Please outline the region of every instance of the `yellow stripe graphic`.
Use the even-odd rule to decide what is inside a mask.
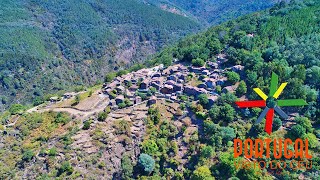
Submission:
[[[277,99],[284,89],[286,87],[287,83],[282,83],[280,87],[278,89],[273,96],[273,97]]]
[[[268,96],[259,88],[254,88],[254,90],[263,100],[267,100]]]

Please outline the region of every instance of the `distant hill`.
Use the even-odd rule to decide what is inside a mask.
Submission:
[[[60,0],[45,1],[31,0],[21,0],[13,1],[5,0],[0,2],[0,32],[1,36],[0,47],[0,111],[14,103],[40,103],[45,98],[49,98],[49,94],[67,90],[71,90],[75,87],[89,86],[100,82],[106,73],[113,70],[124,69],[137,62],[141,62],[151,55],[182,37],[205,28],[209,24],[215,24],[240,15],[262,9],[270,6],[271,1],[246,2],[238,1],[221,1],[213,3],[208,1],[177,1],[113,0],[104,1],[88,0],[70,0],[66,1]]]
[[[90,85],[102,79],[106,72],[130,65],[135,61],[139,61],[156,52],[162,47],[192,32],[197,32],[201,26],[195,21],[183,16],[164,11],[153,5],[149,5],[133,0],[120,0],[98,1],[91,0],[83,1],[74,0],[64,1],[60,0],[46,1],[34,1],[24,0],[12,1],[6,0],[0,2],[0,32],[1,36],[0,47],[0,101],[0,110],[13,102],[30,102],[35,98],[39,99],[43,95],[61,90],[66,90],[78,85]]]
[[[171,12],[175,12],[179,14],[183,14],[187,15],[196,19],[200,22],[205,25],[215,25],[235,18],[236,17],[250,13],[268,8],[278,1],[274,0],[249,0],[245,1],[241,0],[227,0],[229,1],[221,0],[210,1],[206,0],[144,0],[150,3],[154,4],[165,10],[167,10]]]

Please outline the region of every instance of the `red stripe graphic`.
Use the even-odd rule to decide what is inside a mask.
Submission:
[[[265,131],[270,135],[272,131],[272,126],[274,114],[274,109],[273,108],[269,109],[269,110],[266,116],[266,118]]]
[[[256,107],[265,107],[266,105],[266,101],[262,100],[257,100],[255,101],[242,101],[234,102],[241,108]]]

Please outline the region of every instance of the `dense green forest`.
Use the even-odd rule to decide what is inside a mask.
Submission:
[[[188,114],[195,115],[196,122],[195,131],[177,145],[176,138],[185,132],[193,122],[186,122],[178,128],[176,117],[164,118],[165,114],[158,106],[150,106],[147,111],[147,116],[144,120],[146,134],[138,145],[139,153],[135,154],[136,163],[132,163],[132,155],[124,155],[119,163],[122,169],[111,175],[116,179],[190,179],[194,180],[211,179],[230,179],[234,180],[243,179],[253,180],[258,179],[297,179],[301,177],[308,179],[319,179],[320,160],[319,156],[320,120],[319,94],[320,70],[319,52],[320,40],[320,1],[310,1],[298,2],[292,1],[288,3],[282,2],[267,10],[242,17],[211,28],[205,32],[185,38],[174,45],[165,49],[149,60],[144,65],[152,67],[161,63],[167,66],[173,64],[173,59],[178,59],[182,63],[201,66],[210,61],[216,62],[218,54],[224,54],[228,61],[222,64],[222,68],[240,64],[245,67],[243,75],[231,71],[224,73],[228,80],[227,84],[240,83],[234,94],[221,92],[221,86],[217,86],[215,90],[219,97],[212,106],[208,106],[209,101],[206,94],[202,94],[197,97],[182,95],[178,98],[182,100],[178,105],[180,110],[188,110]],[[108,137],[113,132],[102,129],[113,122],[103,122],[111,111],[110,106],[95,116],[83,121],[62,112],[24,113],[26,107],[16,104],[0,116],[3,125],[10,118],[17,119],[10,134],[2,137],[0,153],[0,176],[5,178],[32,177],[39,179],[66,178],[72,179],[101,176],[110,171],[107,167],[105,154],[111,151],[106,145],[116,139],[125,145],[134,144],[135,139],[131,138],[130,121],[124,120],[114,121],[112,126],[118,138]],[[309,140],[309,150],[313,156],[311,170],[301,169],[297,170],[288,166],[277,172],[268,167],[262,170],[258,168],[236,169],[234,165],[235,159],[233,155],[233,138],[243,139],[248,138],[290,138],[294,140],[299,138]],[[303,107],[283,108],[286,113],[296,115],[290,127],[279,129],[288,123],[276,115],[273,124],[273,132],[270,136],[264,130],[264,122],[257,125],[253,124],[261,112],[261,108],[239,109],[234,102],[245,94],[248,99],[261,99],[251,90],[257,86],[265,92],[269,92],[270,80],[272,71],[279,75],[279,82],[289,82],[280,99],[296,98],[305,100],[309,105]],[[80,131],[88,135],[99,149],[97,153],[89,154],[84,152],[84,148],[76,147],[74,136]],[[185,147],[185,162],[181,162],[176,159],[181,147]],[[128,73],[123,70],[115,74],[107,74],[107,83],[117,75]],[[77,53],[68,55],[82,61],[81,55]],[[265,156],[256,160],[273,161],[274,157],[269,158]],[[22,76],[27,72],[21,67],[18,72]],[[128,70],[140,69],[140,65]],[[37,68],[33,65],[28,65],[30,69]],[[279,159],[288,163],[289,159]],[[272,142],[269,148],[273,149],[274,145]],[[3,71],[10,75],[11,71]],[[6,83],[13,83],[8,79]],[[0,125],[0,130],[5,128]],[[23,17],[23,13],[17,13]],[[38,44],[36,40],[34,46]]]
[[[190,108],[203,119],[203,129],[199,129],[197,136],[190,146],[197,154],[193,155],[191,150],[188,168],[183,175],[175,171],[175,165],[170,161],[156,161],[159,157],[167,156],[163,153],[158,154],[147,150],[142,152],[149,154],[156,160],[153,175],[165,175],[179,179],[181,176],[193,179],[229,179],[271,179],[275,177],[279,179],[298,179],[301,172],[305,178],[319,179],[319,143],[320,133],[319,129],[320,117],[319,95],[320,55],[319,51],[320,25],[320,1],[308,1],[300,2],[292,1],[288,3],[282,2],[265,11],[248,15],[212,28],[205,32],[186,38],[175,45],[159,53],[157,57],[147,62],[149,66],[161,63],[171,65],[173,57],[196,65],[207,60],[216,61],[218,53],[225,54],[228,60],[223,65],[227,67],[239,64],[245,66],[245,73],[241,77],[235,73],[227,73],[228,79],[234,79],[233,83],[242,80],[235,94],[222,93],[217,104],[208,109],[206,105],[208,101],[206,95],[200,96],[198,104],[193,105],[187,102],[186,106]],[[296,171],[289,167],[284,168],[279,174],[268,167],[268,171],[254,168],[246,170],[234,168],[235,159],[233,158],[232,141],[235,138],[243,139],[248,138],[290,138],[294,140],[298,138],[307,139],[311,142],[310,146],[314,155],[312,159],[312,170],[300,170]],[[285,108],[285,112],[294,113],[298,112],[299,116],[294,119],[296,123],[287,131],[276,131],[284,122],[276,115],[273,125],[273,136],[263,132],[264,124],[253,125],[262,110],[257,108],[240,110],[234,102],[244,94],[250,99],[260,99],[252,89],[259,86],[265,93],[269,91],[271,76],[272,71],[279,75],[279,82],[289,82],[282,96],[282,99],[301,98],[307,101],[307,106],[296,108]],[[161,133],[149,133],[152,137],[148,141],[157,141]],[[265,157],[257,160],[264,160],[268,163],[275,159]],[[176,172],[169,175],[170,169]],[[157,162],[161,168],[158,173]],[[160,143],[157,142],[158,147],[163,147]],[[170,167],[161,169],[165,165]]]
[[[87,1],[63,1],[59,0],[49,1],[33,1],[25,0],[13,1],[5,0],[0,3],[0,77],[1,101],[0,110],[8,107],[12,102],[29,103],[36,99],[38,103],[46,95],[63,90],[71,90],[77,86],[89,86],[100,81],[106,72],[121,67],[129,66],[134,61],[140,61],[157,51],[162,47],[189,33],[198,31],[201,26],[194,20],[162,10],[158,7],[133,0],[126,1],[122,0],[98,1],[93,0]]]
[[[211,1],[201,0],[148,0],[146,1],[157,5],[161,7],[167,6],[168,10],[175,8],[179,11],[184,14],[189,15],[194,18],[206,25],[215,25],[235,18],[236,17],[250,13],[265,9],[272,6],[277,1],[271,0],[251,0],[247,1],[237,0],[230,0],[226,1],[222,0]]]

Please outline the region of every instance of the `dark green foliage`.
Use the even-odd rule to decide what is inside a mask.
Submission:
[[[90,128],[91,120],[88,120],[84,122],[83,125],[82,129],[84,130],[88,130]]]
[[[211,175],[211,174],[210,170],[208,166],[201,166],[197,168],[193,173],[191,177],[192,180],[198,180],[209,179],[214,180],[214,179]]]
[[[116,73],[109,73],[107,74],[106,74],[105,78],[105,82],[107,82],[107,83],[112,81],[116,76]]]
[[[202,106],[206,106],[209,102],[208,97],[206,94],[201,94],[198,96],[199,102]]]
[[[246,94],[247,90],[247,86],[245,82],[244,81],[240,81],[239,85],[236,90],[236,94],[239,96],[241,96],[245,94]]]
[[[228,79],[228,81],[232,84],[234,84],[240,80],[240,78],[239,74],[238,74],[235,72],[227,72],[226,75]]]
[[[29,162],[35,155],[33,151],[28,149],[28,150],[25,151],[22,156],[22,160],[26,162]]]
[[[50,156],[56,156],[57,154],[57,149],[53,147],[54,148],[49,149],[48,154]]]
[[[9,111],[12,115],[21,114],[23,113],[26,108],[27,107],[22,106],[24,105],[18,104],[14,104],[10,107]]]
[[[122,177],[123,179],[128,180],[126,179],[131,179],[131,178],[133,174],[133,168],[132,161],[128,155],[127,155],[123,156],[123,157],[121,161]]]
[[[59,114],[58,112],[55,118],[55,122],[58,123],[66,124],[67,123],[71,120],[69,116],[67,114],[59,112]]]
[[[203,158],[208,159],[206,158],[211,158],[213,154],[214,150],[211,146],[205,146],[201,151],[200,157],[201,156]]]
[[[276,117],[275,119],[274,117],[273,126],[273,131],[275,131],[279,129],[282,125],[282,123],[281,119]]]
[[[139,165],[142,167],[145,172],[149,174],[150,173],[153,171],[155,164],[155,162],[153,158],[147,154],[141,153],[143,154],[140,154],[138,161]]]
[[[68,175],[72,174],[73,170],[73,169],[72,167],[68,161],[66,161],[62,162],[62,163],[59,169],[58,168],[57,176],[59,176],[64,173],[66,173]]]
[[[221,127],[220,130],[220,132],[219,132],[221,136],[224,143],[225,145],[228,141],[232,141],[236,136],[234,129],[230,127]]]
[[[98,121],[105,121],[106,117],[107,119],[108,114],[105,112],[100,112],[98,115]]]
[[[155,155],[159,148],[158,147],[155,141],[153,140],[146,140],[142,143],[142,147],[141,148],[143,152],[144,153],[152,155]]]
[[[107,73],[123,68],[127,70],[119,71],[117,75],[125,74],[130,70],[135,70],[144,66],[139,64],[129,69],[132,60],[143,60],[153,52],[185,35],[199,30],[200,25],[193,19],[165,11],[153,5],[148,5],[141,1],[129,0],[94,1],[76,0],[65,1],[61,0],[43,1],[18,0],[14,2],[4,1],[0,3],[1,18],[0,67],[0,93],[8,99],[2,99],[0,106],[1,110],[13,103],[31,103],[35,97],[42,97],[49,93],[54,93],[61,90],[73,90],[73,86],[84,85],[93,85]],[[117,55],[132,47],[136,48],[131,59],[118,58]],[[106,83],[114,77],[112,73],[105,78]],[[145,46],[147,41],[149,45]]]
[[[306,129],[302,126],[298,124],[298,125],[291,126],[293,127],[291,129],[288,133],[288,135],[293,139],[302,138],[306,133]]]
[[[205,61],[200,58],[197,58],[192,60],[192,65],[197,67],[201,67],[204,66],[205,62]]]

